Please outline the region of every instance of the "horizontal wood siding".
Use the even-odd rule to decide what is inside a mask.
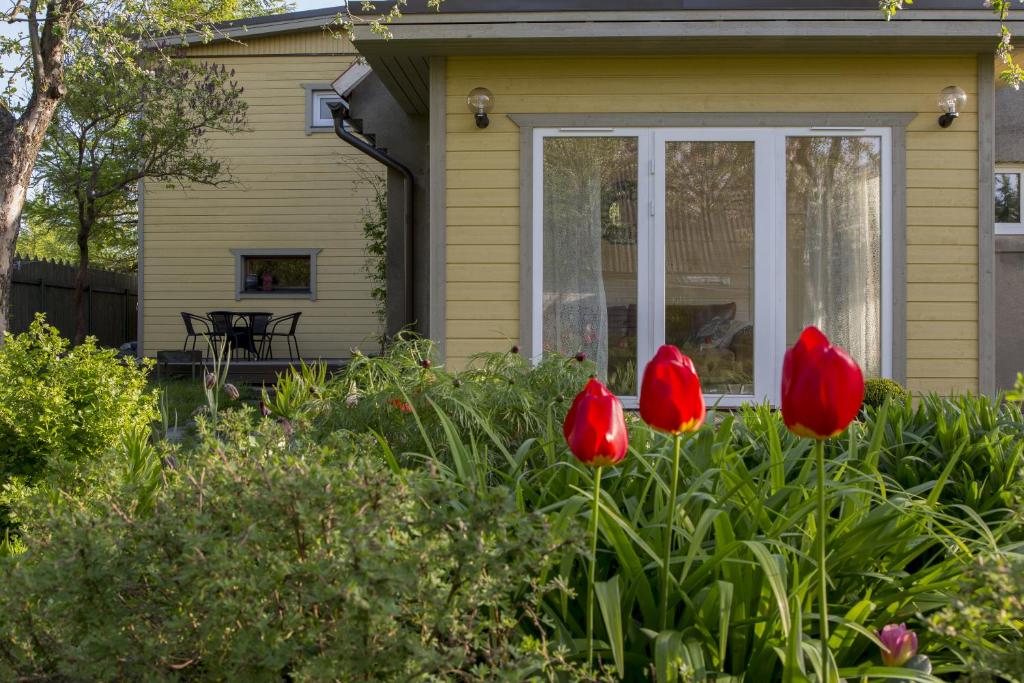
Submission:
[[[907,365],[909,386],[916,392],[978,390],[977,64],[974,55],[899,55],[839,54],[745,55],[726,54],[681,56],[451,57],[447,62],[447,250],[447,345],[450,364],[463,365],[474,352],[505,349],[519,335],[519,141],[517,128],[506,113],[601,112],[920,112],[907,132]],[[949,84],[959,84],[969,95],[966,111],[949,131],[937,126],[936,93]],[[493,90],[496,104],[489,129],[477,130],[465,104],[465,94],[478,85]]]
[[[308,357],[347,357],[354,347],[373,352],[380,329],[364,268],[366,261],[362,214],[368,207],[372,196],[366,175],[382,175],[384,169],[339,140],[332,131],[306,133],[305,83],[330,83],[350,65],[355,52],[351,44],[319,30],[236,42],[228,41],[194,47],[190,54],[228,65],[246,91],[249,131],[232,136],[209,135],[211,147],[227,165],[235,182],[218,187],[170,187],[161,183],[147,182],[144,191],[144,350],[147,355],[181,346],[184,334],[180,311],[201,313],[221,309],[303,312],[298,329],[301,353]],[[235,261],[232,248],[318,248],[317,299],[235,299]]]

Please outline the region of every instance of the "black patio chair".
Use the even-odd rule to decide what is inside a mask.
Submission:
[[[186,337],[182,351],[195,351],[198,339],[205,338],[214,341],[217,335],[213,328],[211,320],[205,317],[185,312],[180,312],[184,324],[186,329]],[[191,349],[188,348],[191,341]]]
[[[273,359],[273,350],[272,345],[275,338],[284,337],[288,346],[289,360],[293,361],[297,358],[301,358],[296,334],[297,324],[302,312],[297,312],[273,318],[269,322],[263,339],[264,347],[260,353],[261,358]],[[294,344],[294,356],[291,348]]]
[[[273,316],[269,313],[252,313],[250,317],[251,331],[253,347],[256,352],[257,359],[263,359],[263,354],[264,348],[267,338],[269,325]]]
[[[208,313],[208,317],[212,324],[214,336],[226,342],[220,353],[229,354],[234,358],[240,349],[250,354],[251,337],[248,328],[248,323],[243,329],[235,325],[236,313],[231,311],[212,311]]]

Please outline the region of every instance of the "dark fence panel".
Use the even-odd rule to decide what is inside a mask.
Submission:
[[[77,265],[66,263],[17,259],[15,263],[12,293],[10,330],[14,333],[26,332],[37,311],[45,313],[48,322],[58,328],[65,337],[73,337],[75,326],[74,290]],[[90,269],[86,292],[87,334],[97,337],[100,345],[114,347],[137,339],[137,279],[136,275]]]

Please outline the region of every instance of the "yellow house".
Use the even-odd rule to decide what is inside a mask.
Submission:
[[[182,311],[204,317],[212,311],[265,312],[277,317],[301,313],[295,330],[299,353],[306,358],[344,358],[356,347],[373,353],[382,328],[371,293],[373,284],[366,271],[367,256],[362,224],[375,195],[371,178],[384,176],[384,167],[336,139],[327,105],[339,99],[330,84],[358,58],[350,42],[322,30],[336,17],[337,9],[269,17],[221,26],[215,41],[183,45],[182,57],[225,65],[245,90],[249,133],[208,136],[212,152],[223,160],[234,182],[216,187],[181,187],[146,181],[140,193],[140,348],[149,357],[163,349],[181,349],[186,333]],[[288,358],[290,341],[281,337],[273,343],[274,358]],[[277,327],[280,333],[288,332],[288,324]],[[195,321],[199,333],[205,322]]]
[[[894,377],[918,393],[993,390],[993,50],[999,27],[984,8],[968,0],[916,5],[889,23],[881,19],[877,2],[712,1],[446,0],[439,13],[413,1],[388,40],[359,27],[356,46],[401,102],[428,102],[431,158],[431,335],[441,342],[449,365],[464,365],[473,353],[519,344],[525,354],[586,352],[622,397],[636,396],[636,372],[661,343],[676,343],[695,358],[709,395],[726,403],[777,395],[782,354],[805,325],[816,324],[852,353],[870,374]],[[419,67],[430,77],[416,80],[397,76]]]
[[[728,405],[751,399],[777,399],[782,355],[805,325],[817,325],[853,354],[870,375],[894,377],[916,392],[994,391],[993,50],[999,27],[976,0],[922,3],[886,23],[875,0],[488,0],[445,0],[439,12],[412,0],[386,38],[357,22],[355,47],[408,121],[391,129],[429,150],[407,187],[417,189],[404,238],[391,215],[391,246],[401,248],[389,270],[409,291],[402,320],[435,339],[448,366],[462,367],[478,352],[518,347],[532,359],[548,351],[588,355],[628,405],[637,392],[637,371],[663,342],[676,344],[696,360],[710,399]],[[300,106],[277,100],[288,88],[277,82],[266,106],[274,133],[227,142],[263,159],[253,173],[275,191],[261,203],[196,194],[205,227],[194,229],[223,251],[246,245],[319,247],[317,235],[248,232],[286,216],[298,227],[329,206],[353,206],[337,189],[346,145],[287,129]],[[182,195],[147,189],[145,287],[179,278],[183,268],[205,245],[172,237]],[[171,342],[174,311],[199,297],[214,299],[233,285],[224,253],[198,256],[212,280],[154,306],[146,294],[146,350]],[[252,62],[283,78],[329,82],[341,75],[351,47],[308,34],[287,67],[260,57]],[[324,306],[311,333],[325,354],[343,326],[338,310]],[[367,125],[371,111],[358,116],[341,88],[340,134]],[[297,41],[296,29],[279,18],[258,41]],[[322,194],[307,194],[308,162],[335,164],[320,176]],[[289,168],[266,156],[301,150],[310,156]],[[354,280],[345,314],[364,312]],[[153,210],[163,212],[165,238],[152,235]],[[358,250],[338,245],[338,272],[355,273],[339,259]],[[404,179],[391,172],[392,207]],[[153,241],[162,239],[171,255],[153,254]],[[366,334],[374,329],[369,317],[352,328]],[[241,205],[251,221],[232,214]],[[357,241],[356,226],[343,231]]]

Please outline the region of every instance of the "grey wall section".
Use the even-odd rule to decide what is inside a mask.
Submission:
[[[997,90],[995,96],[996,107],[995,154],[995,163],[1024,163],[1024,89],[1016,90],[1010,87],[1004,87]]]
[[[998,351],[996,358],[995,377],[997,390],[1005,390],[1013,387],[1016,374],[1024,370],[1024,296],[1020,296],[1024,288],[1024,236],[1000,236],[995,239],[996,272],[996,311],[995,332]]]
[[[409,245],[405,244],[401,173],[388,171],[388,263],[386,333],[391,335],[412,322],[416,331],[426,336],[430,336],[429,207],[429,141],[428,120],[427,116],[411,116],[404,111],[375,74],[370,74],[351,94],[349,101],[352,118],[361,122],[363,134],[371,136],[375,145],[409,168],[414,175],[414,215],[413,266],[414,296],[413,307],[415,321],[405,320],[405,287],[404,256]]]
[[[996,236],[995,241],[995,324],[995,388],[1000,391],[1012,389],[1018,372],[1024,371],[1024,296],[1020,296],[1024,288],[1024,236]],[[997,90],[995,94],[995,163],[1024,163],[1024,92],[1005,87]]]

